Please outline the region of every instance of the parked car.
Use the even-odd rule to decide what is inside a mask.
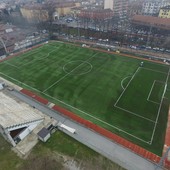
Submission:
[[[159,48],[157,47],[153,47],[153,50],[158,51],[159,51]]]

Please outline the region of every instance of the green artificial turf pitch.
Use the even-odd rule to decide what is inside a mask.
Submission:
[[[141,60],[123,56],[123,54],[118,55],[105,53],[69,44],[58,42],[53,42],[42,46],[0,63],[0,68],[1,76],[15,83],[34,91],[47,98],[51,101],[70,110],[76,114],[101,126],[159,155],[161,155],[164,142],[169,102],[169,66],[150,62],[144,61],[144,65],[140,67]]]

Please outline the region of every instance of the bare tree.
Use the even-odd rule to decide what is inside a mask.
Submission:
[[[166,37],[165,41],[162,46],[163,48],[170,49],[170,36],[169,36],[167,37]]]
[[[53,28],[54,14],[56,10],[56,3],[55,3],[51,1],[47,1],[45,4],[44,3],[40,12],[38,12],[36,17],[38,22],[37,27],[40,29],[45,29],[49,31],[49,33],[50,39],[53,35],[54,28],[53,30]]]

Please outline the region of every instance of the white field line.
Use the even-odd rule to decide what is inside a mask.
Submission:
[[[89,114],[83,111],[68,104],[62,101],[47,94],[43,92],[41,93],[48,97],[50,97],[50,98],[59,102],[69,107],[82,113],[94,119],[107,125],[115,129],[117,129],[117,130],[126,134],[143,142],[148,144],[150,143],[140,138],[125,131],[119,128],[108,123],[104,121]]]
[[[96,56],[98,53],[95,54],[91,57],[77,66],[69,72],[62,77],[51,85],[42,92],[44,93],[45,92],[52,87],[58,83],[62,80],[69,75],[75,70],[83,65],[83,64],[88,62],[88,60],[89,60]]]
[[[115,106],[116,106],[120,99],[123,95],[126,90],[133,79],[140,68],[139,66],[136,71],[133,75],[132,77],[128,83],[126,87],[121,94],[114,105]]]
[[[23,84],[23,85],[28,87],[38,92],[40,92],[40,91],[22,82],[18,80],[7,75],[1,72],[0,73],[1,74],[11,79],[12,80],[13,80],[19,83],[19,84]]]
[[[16,57],[21,57],[22,59],[25,58],[29,57],[31,55],[38,53],[40,48],[44,48],[42,47],[44,46],[40,47],[34,51],[29,51],[31,52],[26,51],[25,53],[25,51],[22,53],[20,53],[22,54]],[[11,65],[8,61],[8,64],[12,66],[17,67],[17,68],[23,66],[21,65],[17,66],[16,64],[16,66],[12,64]],[[27,63],[29,63],[28,61]],[[27,53],[28,53],[28,54],[27,55]],[[26,56],[23,56],[24,55]],[[32,62],[32,61],[31,60],[31,62]]]
[[[153,84],[152,85],[151,89],[148,96],[147,101],[160,105],[158,104],[161,104],[152,100],[150,100],[150,96],[152,92],[153,88],[155,84],[155,82],[164,83],[161,81],[154,80]]]
[[[68,104],[62,101],[47,94],[38,90],[38,89],[32,87],[13,78],[1,72],[0,73],[1,74],[19,83],[24,85],[25,86],[29,87],[29,88],[34,90],[45,95],[46,96],[63,104],[80,112],[96,120],[98,120],[98,121],[103,123],[115,129],[117,129],[117,130],[126,134],[143,142],[149,144],[150,144],[150,143],[140,138],[125,131],[117,127],[110,124],[95,117],[83,111]]]
[[[148,101],[153,103],[159,105],[160,103],[150,100],[148,100]]]
[[[121,86],[124,91],[125,88],[123,86],[123,82],[128,78],[132,76],[128,76],[124,78],[121,82]]]
[[[160,83],[165,84],[165,82],[157,80],[156,81]]]
[[[166,74],[168,73],[164,72],[163,72],[152,69],[142,67],[142,69],[149,70],[155,72]]]
[[[42,58],[42,55],[41,57],[34,59],[37,60],[43,60],[45,58],[49,57],[50,54],[55,51],[59,49],[60,47],[61,46],[57,47],[55,48],[57,49],[50,51],[49,54],[48,52],[46,56],[45,54]],[[24,64],[20,65],[20,67],[27,65],[35,61],[33,60]],[[40,52],[39,50],[37,53]]]
[[[20,68],[6,61],[3,62],[8,65],[9,65],[18,69]]]
[[[91,71],[93,68],[92,64],[88,62],[86,62],[82,60],[77,60],[75,61],[80,61],[88,64],[89,66],[90,64],[90,69],[85,72],[77,74],[74,75],[83,75],[88,73],[91,72]],[[72,63],[71,61],[67,63],[62,67],[64,72],[67,73],[68,73],[65,68],[67,64]]]
[[[49,45],[47,46],[51,47],[55,48],[54,47],[58,49],[54,50],[53,50],[48,53],[47,54],[45,57],[41,58],[38,59],[38,58],[35,60],[41,60],[48,57],[49,53],[53,53],[51,52],[58,50],[62,45],[57,46]],[[31,62],[27,62],[26,64],[23,65],[28,65],[28,64],[33,62],[34,61],[29,61]],[[71,55],[77,52],[75,50],[74,52],[68,55],[67,56]],[[66,54],[61,52],[60,52],[60,54]],[[23,66],[22,64],[21,67]],[[42,47],[41,46],[41,48],[42,48]],[[38,52],[39,52],[39,51],[38,50]],[[44,62],[45,62],[45,61],[44,60]]]
[[[115,106],[115,107],[120,109],[133,115],[137,117],[139,117],[146,120],[151,122],[154,123],[156,122],[152,120],[143,116],[137,114],[128,110],[122,108],[118,106]]]
[[[167,85],[170,73],[170,67],[169,69],[165,83],[164,89],[161,100],[158,111],[158,113],[156,118],[154,127],[150,142],[152,144],[154,136],[156,129],[156,128],[158,121],[161,109],[162,104],[164,97],[164,96],[166,92]]]
[[[156,81],[155,79],[154,81],[151,88],[147,98],[147,101],[151,101],[149,99],[152,91]]]
[[[126,87],[123,91],[114,105],[114,107],[118,108],[131,114],[141,118],[147,120],[151,122],[155,122],[154,123],[156,122],[148,118],[142,116],[135,113],[122,108],[118,106],[117,105],[117,104],[124,93],[131,82],[135,76],[138,71],[141,67],[138,67],[138,68],[134,74],[131,79],[128,83]]]
[[[45,58],[49,57],[50,54],[55,51],[59,49],[61,49],[59,48],[63,45],[58,45],[60,46],[54,46],[55,48],[55,50],[52,50],[48,53],[46,53],[48,54],[43,56],[45,57],[36,58],[36,60],[41,60]]]
[[[45,45],[42,46],[37,49],[33,51],[28,52],[27,50],[25,54],[25,52],[17,57],[21,57],[23,59],[33,55],[39,53],[42,48],[44,48]],[[24,64],[17,66],[16,64],[16,66],[12,64],[10,65],[13,66],[14,66],[18,68],[26,65],[33,62],[34,61],[29,61],[31,62],[28,62]],[[47,45],[45,46],[49,46],[51,45]],[[10,64],[9,61],[8,64]],[[60,46],[59,45],[59,47],[60,47]],[[57,48],[57,47],[56,46],[56,48]],[[28,54],[27,55],[27,53],[28,53]],[[23,56],[24,55],[26,56]]]
[[[24,58],[39,52],[40,49],[43,48],[45,47],[43,46],[50,46],[45,44],[40,47],[30,51],[22,51],[24,52],[20,54],[22,55],[17,56],[20,57]]]
[[[58,83],[62,80],[67,76],[72,73],[72,72],[78,68],[82,65],[84,64],[84,62],[82,63],[69,72],[62,77],[51,85],[42,92],[45,92],[52,87]]]

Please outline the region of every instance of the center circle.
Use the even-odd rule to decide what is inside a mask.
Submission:
[[[63,66],[63,71],[68,74],[73,75],[83,75],[88,73],[92,70],[92,66],[91,63],[90,63],[86,61],[81,60],[77,60],[75,61],[71,61],[67,63]]]

